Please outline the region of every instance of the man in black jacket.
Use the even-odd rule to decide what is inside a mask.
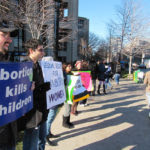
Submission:
[[[45,149],[46,135],[46,123],[48,112],[46,104],[46,90],[47,92],[50,88],[50,84],[49,82],[45,82],[44,84],[44,79],[43,77],[42,70],[38,62],[38,61],[42,59],[42,58],[45,54],[41,41],[34,39],[30,39],[32,40],[27,41],[25,45],[25,47],[28,53],[28,61],[32,61],[33,63],[33,82],[35,82],[35,88],[33,92],[33,109],[30,111],[25,115],[26,125],[26,129],[24,133],[23,146],[23,150],[43,150]]]
[[[14,122],[12,122],[6,125],[0,127],[0,150],[15,150],[16,141],[17,133],[17,125],[15,120]],[[4,21],[0,22],[0,61],[4,62],[8,61],[8,48],[10,44],[12,41],[11,36],[14,36],[13,32],[15,29],[15,28],[11,26],[8,22]]]
[[[102,94],[100,92],[101,84],[103,84],[103,93],[106,94],[108,93],[106,93],[105,84],[105,72],[106,70],[105,65],[103,60],[101,60],[99,65],[98,66],[98,79],[99,81],[97,93],[100,95]]]
[[[93,85],[94,88],[92,92],[92,96],[95,96],[96,88],[96,82],[98,70],[98,67],[96,61],[95,62],[94,58],[92,58],[89,64],[89,69],[91,72],[92,81]]]

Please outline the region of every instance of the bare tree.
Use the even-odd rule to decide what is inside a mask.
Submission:
[[[139,4],[140,3],[137,3],[133,0],[123,0],[123,4],[121,8],[120,6],[117,11],[118,17],[118,22],[116,23],[118,31],[117,29],[116,31],[117,35],[116,35],[119,39],[120,37],[120,52],[128,57],[129,57],[129,74],[131,74],[132,57],[140,53],[139,45],[139,41],[143,39],[148,31],[148,19],[143,16],[142,10]]]
[[[108,42],[106,40],[102,39],[100,39],[99,43],[100,41],[98,49],[95,54],[96,58],[99,60],[107,60],[109,53],[108,55],[109,46]]]
[[[88,47],[92,49],[94,53],[95,52],[98,50],[100,43],[100,37],[99,37],[95,34],[91,32],[90,31],[89,38],[89,43]]]

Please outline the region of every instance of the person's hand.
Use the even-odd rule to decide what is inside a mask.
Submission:
[[[33,80],[31,87],[32,92],[35,88],[35,82]]]
[[[78,74],[79,76],[79,72],[73,72],[73,75],[77,76]]]

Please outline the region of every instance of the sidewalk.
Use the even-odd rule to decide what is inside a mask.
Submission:
[[[81,106],[78,106],[78,109],[81,113],[77,116],[71,116],[71,120],[74,124],[75,128],[71,129],[67,129],[62,126],[62,118],[64,106],[61,110],[54,121],[52,125],[52,133],[62,135],[56,139],[51,139],[59,144],[54,147],[46,145],[46,150],[132,150],[150,150],[150,121],[148,117],[147,102],[145,99],[145,91],[142,84],[137,84],[130,80],[122,79],[119,86],[108,91],[108,95],[100,95],[102,96],[97,95],[93,97],[91,96],[88,100],[89,106],[85,107]]]

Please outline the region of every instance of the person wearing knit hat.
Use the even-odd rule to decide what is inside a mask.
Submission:
[[[17,123],[18,122],[14,121],[12,122],[0,127],[0,150],[15,150],[17,135]],[[15,28],[11,26],[10,25],[9,23],[5,21],[1,21],[0,24],[0,60],[1,62],[5,62],[9,61],[8,58],[8,54],[7,56],[8,52],[9,46],[12,42],[11,33],[13,33],[14,30],[15,32]]]

